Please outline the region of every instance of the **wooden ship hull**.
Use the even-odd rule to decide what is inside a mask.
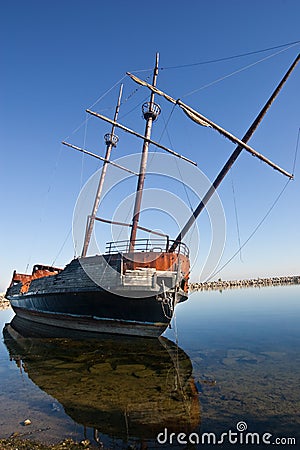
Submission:
[[[25,275],[14,273],[11,285],[6,293],[13,309],[18,316],[32,321],[74,330],[157,337],[163,333],[170,323],[176,304],[187,299],[188,287],[189,260],[187,254],[170,254],[166,252],[149,252],[134,253],[134,263],[131,254],[109,254],[75,259],[63,270],[52,267],[35,266],[32,275]]]

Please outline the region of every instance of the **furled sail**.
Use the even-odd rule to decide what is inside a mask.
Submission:
[[[199,116],[195,114],[184,107],[185,106],[179,105],[185,114],[192,120],[198,124],[202,126],[208,127],[212,127],[211,126],[209,123],[198,117]]]
[[[176,104],[176,100],[175,100],[170,96],[152,85],[151,85],[145,81],[128,72],[126,72],[129,77],[138,84],[147,87],[153,92],[163,97],[170,102]]]

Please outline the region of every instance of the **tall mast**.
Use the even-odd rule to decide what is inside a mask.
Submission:
[[[151,136],[151,132],[153,121],[156,119],[160,112],[160,106],[154,103],[154,93],[152,90],[150,98],[150,101],[144,104],[142,108],[143,113],[146,123],[142,153],[141,159],[139,176],[137,186],[133,216],[129,250],[130,252],[134,251],[135,244],[138,225],[140,213],[143,190],[148,156],[149,140]],[[156,57],[156,62],[153,74],[153,79],[152,84],[155,88],[157,79],[158,71],[159,58],[159,54],[157,52]]]
[[[238,157],[241,153],[243,149],[242,145],[238,145],[225,164],[206,194],[196,208],[170,248],[168,252],[174,252],[182,240],[194,223],[196,219],[203,210],[215,191],[221,183]],[[290,75],[296,66],[300,59],[298,55],[264,106],[242,139],[245,144],[251,138],[260,123]]]
[[[95,220],[99,205],[102,191],[107,169],[109,159],[113,147],[116,147],[118,141],[118,137],[114,133],[115,129],[115,125],[113,125],[110,133],[105,134],[104,138],[106,145],[106,149],[105,160],[102,169],[101,175],[98,186],[91,215],[88,218],[83,248],[81,256],[85,257],[87,253],[95,221]],[[115,110],[114,121],[117,121],[122,96],[123,84],[121,84],[119,94],[117,105]]]

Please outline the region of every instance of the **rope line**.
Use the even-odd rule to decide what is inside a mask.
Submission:
[[[137,85],[139,86],[137,87],[126,97],[124,101],[121,102],[121,105],[124,105],[129,100],[140,90],[142,86],[141,85]],[[147,81],[150,79],[151,74],[149,75],[144,79]],[[148,96],[147,97],[148,99]]]
[[[175,163],[179,174],[180,180],[184,190],[189,206],[191,212],[193,212],[193,208],[189,194],[186,184],[184,181],[177,158],[175,158]],[[170,145],[171,148],[174,148],[172,144],[171,138],[167,128],[176,106],[176,104],[174,104],[167,120],[168,121],[165,121],[163,113],[162,115],[164,122],[165,125],[160,137],[159,141],[159,143],[162,138],[163,134],[166,132]],[[192,239],[192,235],[196,226],[196,220],[191,228],[190,239],[190,244]]]
[[[224,269],[241,251],[254,235],[263,223],[267,218],[283,194],[287,187],[290,181],[292,181],[293,180],[289,179],[284,186],[282,190],[277,197],[265,215],[258,224],[253,231],[246,240],[225,264],[221,266],[221,268],[214,272],[206,281],[210,281],[210,280]],[[296,164],[299,147],[300,139],[300,129],[299,127],[298,132],[296,144],[295,153],[293,164],[293,172],[292,170],[293,175],[294,175]]]
[[[269,47],[258,50],[254,50],[250,52],[244,53],[239,53],[238,55],[224,56],[223,58],[211,59],[204,61],[200,61],[193,63],[183,64],[179,64],[176,66],[172,66],[160,67],[160,71],[164,70],[177,69],[181,69],[187,67],[202,66],[206,64],[210,64],[225,61],[229,61],[233,59],[243,58],[245,56],[257,55],[258,53],[262,53],[267,52],[271,50],[276,50],[279,48],[288,47],[293,47],[296,45],[300,44],[300,39],[299,41],[287,42],[285,44],[277,45],[273,47]],[[148,69],[143,69],[131,70],[135,73],[148,72],[154,68],[150,68]]]
[[[236,198],[235,193],[234,182],[233,180],[232,167],[230,171],[231,175],[231,181],[233,197],[234,207],[236,224],[238,239],[239,251],[240,257],[240,261],[243,262],[241,248],[241,243],[240,232],[239,221],[238,216]]]
[[[300,131],[300,127],[298,130],[298,134],[296,143],[296,147],[294,159],[293,164],[292,173],[294,176],[296,164],[298,152],[299,147]]]
[[[52,266],[54,266],[64,247],[67,241],[68,240],[72,230],[72,227],[70,227],[70,228],[63,243],[60,248],[52,263]]]
[[[166,121],[165,118],[163,114],[162,115],[164,123],[164,127],[162,131],[159,139],[158,142],[161,142],[163,135],[166,133],[171,148],[174,148],[172,144],[171,138],[169,133],[168,130],[168,126],[175,109],[176,105],[177,104],[174,104],[168,117]],[[175,161],[181,181],[181,183],[184,189],[189,205],[191,211],[193,211],[193,207],[191,203],[189,195],[184,181],[179,166],[177,159],[175,157]],[[154,156],[153,155],[151,159],[149,162],[148,167],[152,161]],[[156,153],[157,149],[154,149],[156,150],[152,153]]]
[[[211,82],[206,84],[201,87],[189,92],[181,97],[182,99],[211,86],[232,76],[250,68],[267,60],[274,57],[283,52],[294,46],[295,44],[289,47],[274,53],[263,58],[253,63],[247,65],[230,73]]]
[[[130,110],[126,113],[122,115],[120,115],[120,121],[125,117],[129,115],[130,114],[144,103],[148,98],[148,94],[147,97],[146,97],[136,105]]]
[[[98,99],[91,105],[86,109],[90,109],[92,108],[100,101],[110,92],[127,77],[125,75],[119,80],[111,87],[99,97],[98,98]],[[78,126],[66,137],[62,140],[67,141],[70,137],[70,136],[77,132],[89,119],[90,121],[91,116],[87,115],[84,121],[81,122],[79,126]]]
[[[126,75],[125,75],[119,80],[110,88],[103,94],[91,105],[87,108],[90,109],[92,108],[100,101],[110,92],[126,78]]]
[[[42,205],[39,210],[39,223],[42,225],[44,221],[45,217],[45,213],[48,203],[51,190],[54,184],[55,179],[57,174],[58,167],[59,167],[63,149],[61,144],[58,152],[54,166],[51,173],[49,177],[49,183],[48,187],[46,191],[41,198]],[[25,270],[25,273],[27,273],[35,250],[37,249],[40,244],[41,232],[42,226],[40,226],[39,225],[37,233],[33,236],[28,258]]]
[[[160,71],[171,69],[181,68],[207,64],[229,60],[260,53],[281,48],[288,47],[274,54],[269,56],[270,57],[274,56],[295,46],[300,44],[300,40],[275,46],[250,52],[226,57],[217,59],[204,61],[182,65],[162,67]],[[268,57],[249,65],[223,77],[203,86],[192,92],[185,95],[185,97],[193,93],[206,88],[241,71],[245,70],[249,67],[267,59]],[[128,76],[124,75],[110,88],[100,96],[96,100],[88,109],[91,109]],[[78,131],[91,117],[89,116],[76,128],[71,132],[71,135]],[[144,69],[134,70],[131,72],[138,73],[150,71],[153,71],[153,68]],[[122,104],[126,103],[140,88],[136,88],[125,100]],[[64,138],[64,140],[69,140],[70,135]],[[151,74],[146,78],[150,78]]]
[[[214,272],[206,281],[210,281],[213,277],[223,270],[236,256],[245,246],[250,240],[258,230],[270,214],[273,209],[286,189],[291,180],[292,179],[289,179],[284,186],[282,190],[277,197],[265,215],[258,224],[255,228],[254,230],[244,242],[241,246],[232,256],[226,263],[221,266],[221,268]]]
[[[260,53],[285,47],[289,46],[289,48],[296,45],[300,44],[300,40],[292,42],[283,44],[280,45],[267,48],[249,52],[241,54],[210,60],[187,64],[174,66],[169,66],[161,68],[160,70],[164,70],[182,68],[208,64],[225,61],[235,59],[242,57]],[[144,70],[140,70],[141,73]]]
[[[81,160],[81,164],[80,181],[80,189],[82,188],[83,182],[83,177],[84,165],[85,155],[86,154],[82,153]],[[84,135],[83,142],[83,148],[86,148],[86,146],[87,130],[88,120],[86,120],[85,123]],[[86,116],[88,115],[86,112]]]
[[[171,111],[166,121],[163,114],[162,115],[164,123],[164,127],[162,131],[158,142],[160,143],[164,134],[165,133],[166,133],[171,147],[172,149],[173,147],[169,133],[167,128],[168,126],[175,109],[176,105],[175,103],[172,107]]]
[[[225,57],[209,60],[192,63],[190,63],[179,65],[162,67],[159,69],[160,71],[173,69],[177,69],[202,65],[226,61],[252,55],[261,53],[289,46],[291,47],[300,44],[300,40],[299,40],[279,45],[253,51]],[[153,68],[148,68],[146,69],[140,69],[130,71],[136,73],[140,73],[149,71],[153,71]]]

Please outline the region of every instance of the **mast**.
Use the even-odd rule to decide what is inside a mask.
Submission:
[[[104,138],[106,145],[106,149],[105,160],[103,165],[101,174],[91,214],[88,218],[83,248],[81,256],[85,257],[87,253],[93,229],[97,212],[99,205],[104,182],[109,161],[111,152],[113,148],[117,145],[118,141],[118,137],[114,133],[115,129],[115,125],[113,125],[110,133],[105,134]],[[114,121],[117,121],[122,96],[123,84],[120,85],[119,95],[117,105],[115,110]]]
[[[160,107],[154,101],[154,93],[152,90],[150,98],[150,101],[144,104],[142,108],[143,113],[146,123],[140,168],[140,171],[137,185],[134,209],[132,223],[132,227],[130,239],[129,251],[132,252],[134,251],[140,213],[143,190],[145,177],[148,154],[149,142],[151,134],[152,125],[154,121],[158,116],[160,112]],[[156,53],[156,60],[155,67],[153,73],[153,79],[152,84],[155,88],[157,79],[158,71],[159,55],[160,54]]]
[[[225,164],[213,183],[210,188],[194,211],[170,248],[168,252],[174,252],[182,240],[194,223],[196,219],[205,207],[208,202],[231,168],[244,148],[240,145],[238,145]],[[244,136],[242,140],[245,144],[250,139],[280,91],[299,61],[300,56],[298,55],[264,106]]]

